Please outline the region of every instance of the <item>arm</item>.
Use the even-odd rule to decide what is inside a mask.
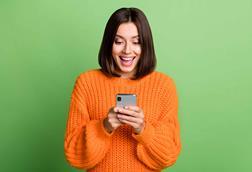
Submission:
[[[101,161],[104,157],[109,148],[110,144],[110,138],[111,134],[106,131],[103,126],[103,120],[90,120],[87,108],[85,96],[85,90],[86,88],[80,76],[76,81],[72,94],[66,131],[65,136],[64,148],[65,154],[67,160],[72,166],[83,169],[87,169],[91,168]]]
[[[169,85],[167,82],[167,88],[164,89],[161,100],[161,110],[159,115],[160,117],[158,122],[152,124],[150,121],[145,121],[145,127],[143,131],[139,134],[134,134],[133,132],[133,137],[138,141],[137,150],[137,155],[140,160],[149,167],[156,170],[160,170],[175,163],[179,154],[181,147],[179,129],[178,114],[177,116],[178,108],[178,101],[175,87],[174,83],[170,80]]]

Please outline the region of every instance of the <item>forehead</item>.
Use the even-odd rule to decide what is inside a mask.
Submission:
[[[127,22],[129,23],[124,23],[120,24],[120,26],[118,28],[116,35],[119,35],[125,38],[130,38],[135,37],[139,35],[138,32],[136,25],[132,22]]]

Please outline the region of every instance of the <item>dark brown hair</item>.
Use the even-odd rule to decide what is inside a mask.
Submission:
[[[122,23],[133,22],[136,26],[138,30],[139,35],[139,39],[141,47],[141,56],[138,62],[137,67],[137,71],[135,75],[135,79],[138,79],[150,73],[155,70],[156,64],[156,58],[154,48],[153,40],[151,30],[147,19],[144,13],[140,10],[136,8],[120,8],[113,13],[110,17],[106,25],[98,57],[102,72],[109,76],[119,76],[114,73],[116,66],[116,64],[112,56],[112,48],[113,44],[118,28]]]

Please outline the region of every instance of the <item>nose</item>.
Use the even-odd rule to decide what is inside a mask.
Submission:
[[[128,43],[126,43],[123,50],[124,53],[127,54],[131,53],[131,45]]]

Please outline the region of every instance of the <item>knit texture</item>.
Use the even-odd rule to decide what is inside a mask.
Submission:
[[[146,172],[151,171],[159,171],[175,163],[179,154],[181,147],[178,118],[178,99],[174,82],[170,77],[160,72],[155,71],[148,75],[138,80],[133,80],[117,77],[109,77],[103,74],[99,69],[94,69],[80,74],[77,78],[72,92],[65,137],[64,148],[66,159],[72,166],[92,172],[96,171],[101,172],[111,171],[120,172],[128,171],[129,172],[142,171]],[[145,129],[139,134],[134,134],[132,127],[124,124],[109,135],[103,125],[103,120],[105,119],[110,108],[116,106],[116,93],[131,93],[137,95],[137,106],[142,107],[145,117]]]

